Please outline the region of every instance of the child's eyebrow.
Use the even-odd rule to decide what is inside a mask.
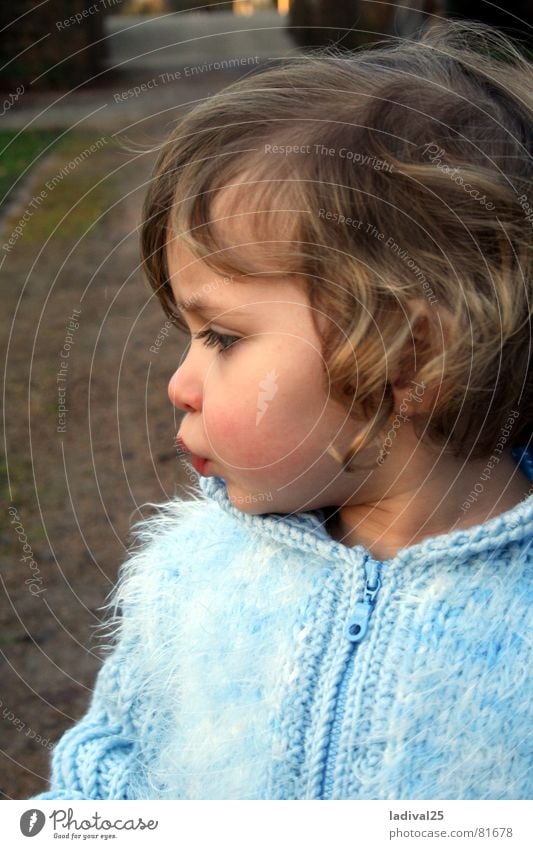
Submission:
[[[251,314],[240,307],[231,307],[224,309],[195,300],[182,302],[176,300],[176,306],[179,311],[189,313],[200,315],[205,318],[218,318],[229,312],[238,314],[240,316],[246,316]]]

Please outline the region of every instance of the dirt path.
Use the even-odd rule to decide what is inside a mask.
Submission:
[[[132,115],[109,109],[115,120],[82,122],[33,174],[2,227],[0,263],[2,281],[5,414],[6,484],[2,494],[1,533],[6,553],[2,569],[0,732],[2,771],[0,792],[4,798],[24,798],[45,788],[51,746],[86,709],[99,660],[95,631],[101,619],[101,607],[115,580],[118,566],[123,562],[130,524],[141,516],[144,502],[160,502],[181,492],[181,484],[190,482],[186,469],[177,461],[172,442],[178,425],[166,395],[167,380],[181,353],[177,337],[169,337],[156,354],[149,350],[164,324],[164,316],[139,272],[137,228],[142,200],[155,153],[132,153],[136,147],[159,140],[184,104],[207,96],[235,77],[235,71],[210,69],[185,81],[177,80],[159,87],[160,94],[130,98],[136,109],[159,117],[128,128],[128,150],[110,133],[125,126]],[[54,120],[69,127],[77,116],[63,109]],[[18,112],[22,123],[44,107],[31,103],[26,116]],[[240,40],[240,55],[248,55],[255,44]],[[111,104],[118,88],[96,95]]]

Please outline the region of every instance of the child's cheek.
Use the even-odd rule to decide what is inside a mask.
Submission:
[[[208,448],[217,454],[220,461],[231,466],[247,468],[257,465],[255,457],[255,424],[250,405],[243,402],[243,398],[229,397],[221,400],[216,404],[206,404],[204,408],[204,422]]]
[[[216,409],[207,407],[203,410],[208,447],[216,452],[221,461],[242,471],[265,469],[277,464],[292,449],[287,443],[273,411],[269,414],[270,410],[258,407],[256,398],[223,404]]]

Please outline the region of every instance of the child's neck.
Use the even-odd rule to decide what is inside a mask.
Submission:
[[[412,459],[384,490],[389,493],[380,499],[372,495],[362,503],[346,503],[328,520],[327,527],[330,536],[348,546],[363,545],[377,560],[386,560],[395,556],[399,550],[416,544],[429,537],[437,536],[483,523],[492,518],[511,509],[532,493],[531,485],[523,473],[517,469],[509,451],[502,455],[499,463],[492,469],[490,477],[483,481],[483,489],[479,494],[480,477],[486,468],[487,459],[465,462],[461,459],[442,457],[435,466],[435,457],[427,455],[422,451],[416,459]],[[421,485],[427,474],[428,480]],[[395,472],[391,463],[390,472]]]

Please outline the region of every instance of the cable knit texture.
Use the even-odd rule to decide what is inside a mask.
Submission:
[[[327,536],[322,510],[288,516],[242,514],[231,505],[222,478],[202,479],[196,501],[171,500],[135,528],[138,543],[121,570],[109,617],[106,654],[86,716],[63,736],[53,751],[51,789],[35,799],[533,799],[531,610],[533,605],[533,493],[512,509],[478,526],[423,540],[384,562],[375,561],[363,546],[346,547]],[[345,628],[350,617],[365,606],[365,587],[376,588],[375,574],[380,582],[369,611],[367,634],[357,643],[348,638]],[[522,471],[533,481],[533,455],[514,451]]]

